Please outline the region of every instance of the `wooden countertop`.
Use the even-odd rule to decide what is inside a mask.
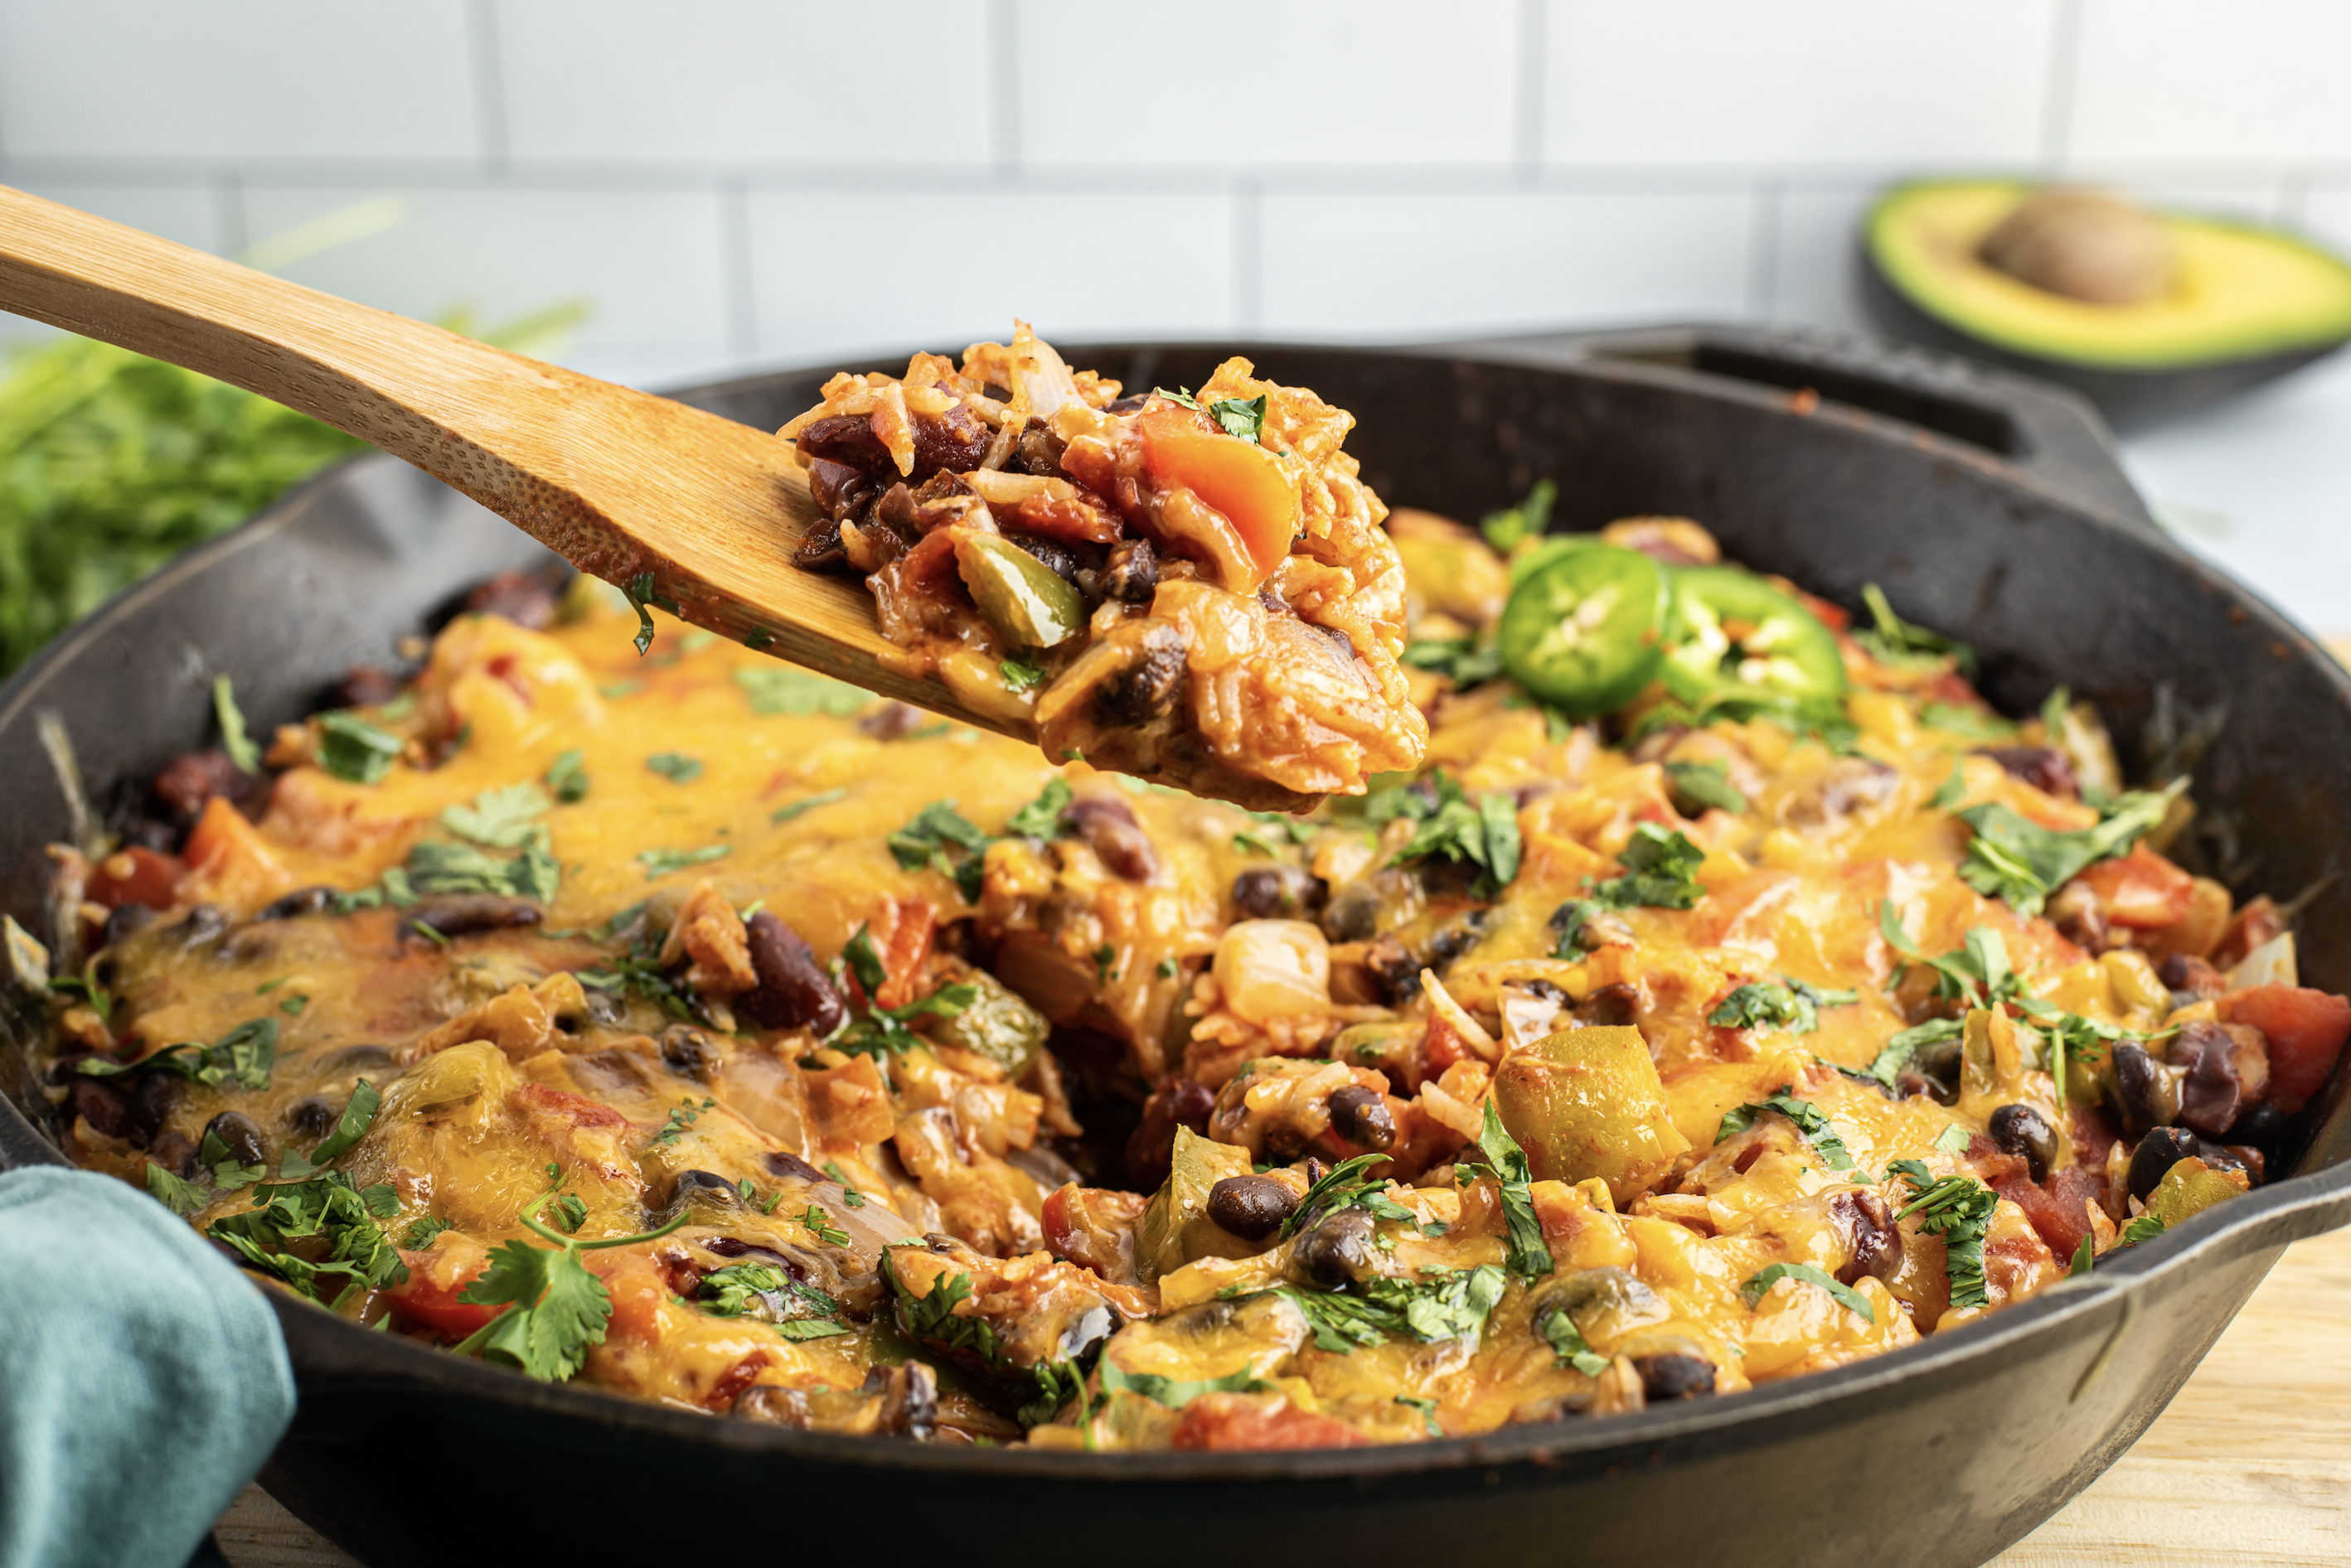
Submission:
[[[2351,1563],[2351,1229],[2304,1241],[2291,1248],[2171,1405],[2132,1450],[2067,1509],[1994,1562],[1989,1568],[2185,1568],[2190,1564],[2335,1565]],[[353,1561],[311,1532],[256,1488],[249,1488],[220,1521],[215,1538],[234,1568],[357,1568]]]

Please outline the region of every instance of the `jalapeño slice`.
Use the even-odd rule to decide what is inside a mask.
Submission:
[[[1834,703],[1845,690],[1843,659],[1834,635],[1796,599],[1753,574],[1731,566],[1685,567],[1673,573],[1677,623],[1661,673],[1670,691],[1688,703],[1737,696],[1799,705]]]
[[[1675,592],[1663,567],[1646,556],[1621,546],[1595,543],[1562,549],[1514,586],[1499,625],[1498,646],[1502,664],[1513,680],[1540,700],[1576,718],[1592,717],[1616,709],[1640,691],[1657,674]]]

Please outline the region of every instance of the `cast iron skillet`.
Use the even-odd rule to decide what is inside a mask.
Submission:
[[[941,1549],[991,1561],[1175,1563],[1238,1547],[1257,1561],[1321,1561],[1345,1550],[1449,1561],[1467,1542],[1497,1562],[1713,1561],[1734,1552],[1747,1565],[1978,1564],[2045,1519],[2122,1452],[2162,1407],[2287,1243],[2351,1218],[2346,1073],[2337,1073],[2286,1162],[2294,1174],[1991,1320],[1893,1355],[1735,1397],[1404,1448],[1245,1455],[1032,1455],[829,1438],[666,1409],[461,1362],[278,1299],[302,1400],[265,1484],[298,1514],[372,1565],[757,1549],[791,1554]],[[1698,516],[1740,557],[1852,604],[1876,580],[1905,615],[1976,643],[1995,700],[2024,711],[2060,679],[2096,700],[2127,742],[2167,700],[2183,714],[2225,705],[2229,721],[2195,776],[2237,890],[2286,896],[2335,874],[2299,922],[2310,982],[2351,991],[2351,846],[2335,806],[2351,786],[2351,680],[2272,609],[2156,535],[2078,402],[2029,385],[1866,345],[1713,329],[1498,345],[1429,354],[1252,346],[1261,369],[1357,411],[1366,476],[1389,501],[1472,516],[1556,475],[1562,528],[1649,511]],[[341,467],[90,617],[0,694],[0,906],[42,931],[42,846],[76,831],[35,723],[43,710],[60,716],[101,799],[204,739],[207,682],[226,670],[256,722],[294,719],[351,662],[378,659],[465,583],[539,556],[522,535],[388,457]],[[1200,384],[1222,348],[1073,346],[1070,358],[1139,385]],[[686,400],[768,427],[813,401],[820,376],[785,373],[686,393]],[[0,1103],[0,1165],[59,1158],[16,1111]],[[27,1105],[21,1041],[0,1041],[0,1082]]]

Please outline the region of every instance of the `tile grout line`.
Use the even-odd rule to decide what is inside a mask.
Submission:
[[[1546,17],[1545,0],[1519,0],[1515,24],[1514,46],[1517,55],[1514,80],[1516,98],[1513,129],[1514,159],[1520,179],[1531,181],[1541,172],[1544,85],[1547,73],[1544,55]]]
[[[494,0],[467,0],[466,14],[468,55],[478,154],[484,171],[495,176],[506,172],[510,157],[504,100],[502,62]]]
[[[2070,150],[2082,18],[2082,0],[2057,0],[2046,52],[2040,159],[2044,174],[2053,174],[2065,164]]]

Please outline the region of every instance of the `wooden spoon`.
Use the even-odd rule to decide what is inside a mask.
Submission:
[[[433,326],[320,293],[0,185],[0,308],[207,374],[296,409],[411,462],[491,509],[588,572],[730,639],[957,721],[1033,742],[1033,727],[965,707],[945,685],[892,669],[869,594],[854,579],[800,571],[790,557],[819,515],[789,442],[710,413],[502,350]]]

